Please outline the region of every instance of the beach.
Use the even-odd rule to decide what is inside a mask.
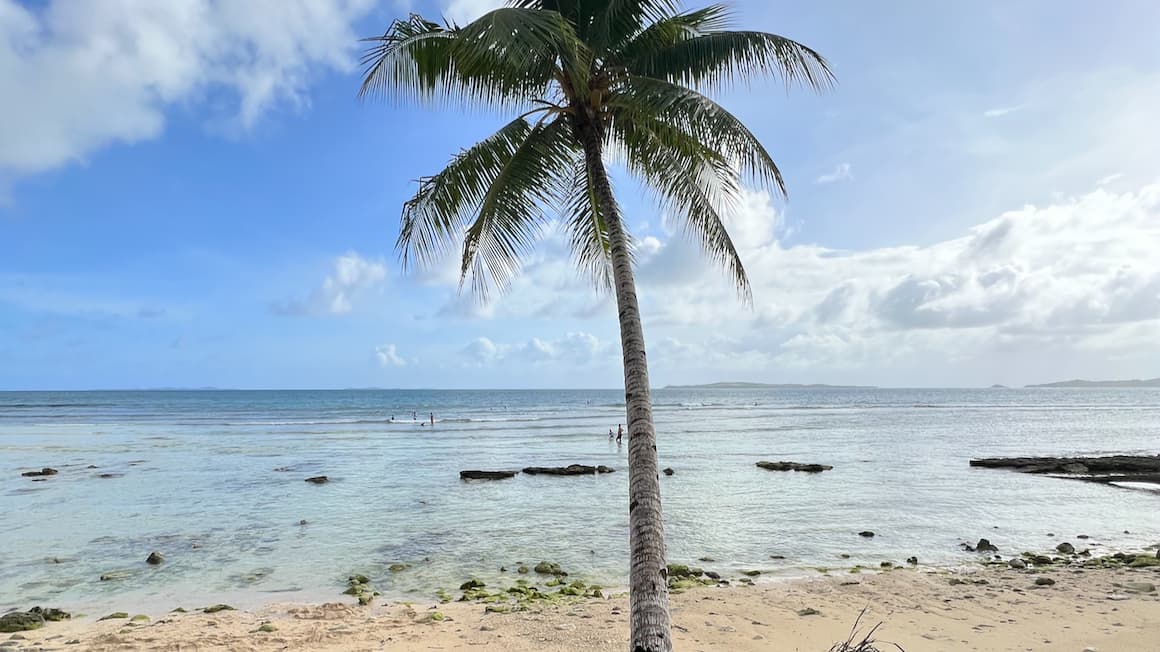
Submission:
[[[693,589],[672,597],[676,650],[749,650],[823,651],[846,638],[863,609],[862,630],[882,622],[876,634],[882,650],[894,650],[889,641],[910,652],[970,651],[1149,652],[1160,650],[1160,596],[1155,592],[1132,592],[1160,582],[1160,568],[1061,568],[1030,571],[979,565],[950,570],[922,568],[856,574],[838,572],[793,580]],[[311,605],[275,603],[253,611],[159,614],[150,622],[129,624],[126,619],[96,621],[94,616],[51,624],[6,644],[5,650],[183,650],[305,651],[438,650],[625,650],[628,630],[627,596],[618,595],[566,604],[538,606],[519,613],[489,613],[479,603],[393,602],[360,607],[347,601]],[[1042,587],[1034,581],[1042,576],[1055,582]]]

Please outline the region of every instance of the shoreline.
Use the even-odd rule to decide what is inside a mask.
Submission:
[[[986,561],[961,567],[892,567],[855,572],[836,568],[810,577],[742,579],[719,585],[682,584],[671,597],[676,649],[765,650],[774,641],[779,649],[824,650],[847,636],[863,608],[863,630],[882,622],[876,639],[900,644],[905,650],[1083,650],[1149,650],[1160,627],[1160,563],[1133,568],[1124,559],[1155,558],[1151,551],[1123,556],[1060,559],[1051,564],[1012,568],[1005,562]],[[608,650],[622,648],[627,638],[627,595],[618,594],[527,602],[524,611],[499,612],[486,600],[440,602],[436,599],[380,602],[361,607],[349,600],[314,603],[271,601],[257,609],[169,613],[158,618],[97,620],[106,614],[90,614],[16,634],[0,634],[4,652],[50,649],[66,644],[70,650],[226,649],[267,650],[451,650],[498,646],[513,650]]]

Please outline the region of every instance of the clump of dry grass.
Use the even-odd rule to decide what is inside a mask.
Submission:
[[[837,643],[830,648],[830,652],[882,652],[881,644],[891,646],[901,652],[906,652],[901,646],[895,643],[876,641],[873,637],[878,628],[883,624],[881,622],[873,626],[862,636],[858,631],[867,609],[863,609],[856,620],[846,641]]]

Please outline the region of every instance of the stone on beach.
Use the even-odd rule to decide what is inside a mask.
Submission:
[[[512,478],[516,475],[517,471],[496,471],[474,470],[463,470],[459,472],[461,480],[495,480]]]
[[[1065,542],[1056,546],[1056,550],[1061,553],[1066,554],[1075,554],[1075,548],[1071,543]]]
[[[565,467],[527,467],[522,470],[524,474],[533,475],[555,475],[564,476],[587,475],[611,473],[616,470],[603,465],[593,466],[577,464],[572,464]]]
[[[1012,569],[1021,570],[1026,568],[1026,563],[1024,560],[1017,558],[1009,560],[1008,564]]]
[[[44,617],[37,613],[29,611],[30,612],[12,612],[0,616],[0,632],[7,633],[26,631],[37,629],[43,626],[45,622]]]
[[[774,462],[768,461],[758,461],[755,466],[764,469],[774,471],[798,471],[808,473],[818,473],[829,470],[832,470],[833,466],[813,463],[803,463],[783,461]]]

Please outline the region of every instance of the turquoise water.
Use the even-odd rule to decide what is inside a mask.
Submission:
[[[555,560],[576,575],[611,586],[625,584],[627,564],[627,452],[606,437],[625,415],[619,391],[367,391],[0,392],[0,610],[46,603],[80,610],[135,606],[158,611],[224,600],[252,606],[271,601],[336,600],[349,573],[364,573],[390,597],[428,598],[436,588],[454,588],[468,576],[497,579],[521,563]],[[692,562],[705,555],[719,561],[702,565],[725,572],[756,568],[776,574],[918,556],[925,564],[958,564],[973,558],[957,544],[986,536],[1005,553],[1045,549],[1078,534],[1089,534],[1092,547],[1136,547],[1160,542],[1160,494],[968,467],[968,458],[981,456],[1158,452],[1160,390],[809,390],[657,390],[654,395],[661,464],[677,471],[662,481],[670,560]],[[571,463],[606,464],[618,472],[598,477],[518,477],[500,482],[461,482],[457,471]],[[826,463],[836,468],[820,475],[767,472],[753,465],[763,459]],[[45,465],[61,470],[41,483],[19,475]],[[159,568],[143,563],[153,549],[167,557]],[[421,418],[435,412],[435,428],[411,421],[412,410]],[[302,480],[320,473],[333,481],[316,487]],[[386,570],[392,562],[410,565],[402,573]],[[107,582],[98,578],[117,570],[125,577]],[[879,535],[869,541],[856,535],[867,528]]]

